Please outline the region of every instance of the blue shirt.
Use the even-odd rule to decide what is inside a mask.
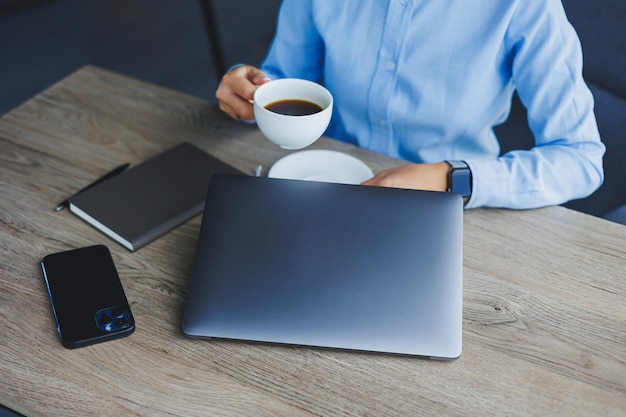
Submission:
[[[602,159],[605,149],[600,139],[593,111],[593,98],[582,77],[582,51],[577,35],[567,20],[560,0],[285,0],[281,8],[275,39],[262,68],[270,78],[297,77],[323,83],[334,95],[335,111],[326,135],[378,152],[413,162],[437,162],[445,160],[466,160],[473,174],[472,196],[466,207],[491,206],[495,207],[528,208],[557,204],[589,195],[603,182]],[[530,151],[513,151],[501,156],[499,144],[492,128],[507,119],[515,89],[527,108],[536,146]]]

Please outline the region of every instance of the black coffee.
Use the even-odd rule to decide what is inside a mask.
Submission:
[[[287,100],[282,100],[270,103],[264,107],[273,112],[285,115],[298,116],[310,115],[322,111],[322,107],[314,103],[304,100],[289,99]]]

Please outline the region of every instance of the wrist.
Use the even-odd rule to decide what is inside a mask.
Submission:
[[[471,197],[472,191],[472,174],[468,164],[464,161],[458,160],[460,161],[445,161],[449,167],[447,179],[447,191],[456,193],[462,196],[465,204],[468,202]]]
[[[242,63],[237,63],[229,67],[226,71],[226,73],[228,73],[240,67],[246,66],[248,64]]]
[[[445,162],[438,162],[440,163],[429,164],[433,167],[431,184],[432,184],[430,189],[444,192],[448,191],[448,181],[449,165]]]

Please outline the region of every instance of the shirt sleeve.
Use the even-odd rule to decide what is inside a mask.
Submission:
[[[312,0],[284,0],[280,9],[275,37],[267,56],[260,68],[272,79],[290,77],[306,79],[323,84],[324,44],[315,26],[312,11]]]
[[[567,20],[560,0],[527,0],[519,3],[510,23],[505,41],[505,47],[511,51],[513,80],[521,100],[527,109],[529,125],[534,135],[535,145],[534,149],[512,151],[494,160],[466,160],[472,171],[473,177],[473,192],[467,208],[483,206],[517,208],[521,209],[561,204],[570,200],[585,197],[597,189],[603,180],[603,170],[602,159],[606,148],[601,142],[593,110],[593,97],[582,77],[582,49],[574,29]]]

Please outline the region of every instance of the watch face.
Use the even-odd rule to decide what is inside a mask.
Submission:
[[[468,198],[471,196],[472,188],[472,180],[471,171],[468,165],[463,161],[445,161],[450,165],[449,182],[449,191],[459,194],[464,198]]]

